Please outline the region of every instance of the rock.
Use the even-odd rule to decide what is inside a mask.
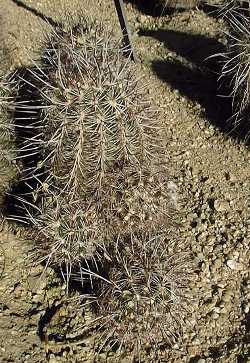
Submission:
[[[250,305],[245,305],[244,309],[244,313],[247,314],[248,314],[250,309]]]
[[[222,307],[224,308],[220,309],[220,314],[222,314],[223,315],[228,313],[228,311],[226,307]]]
[[[54,356],[50,357],[49,362],[50,363],[57,363],[58,361],[57,362],[56,357],[55,359]]]
[[[222,299],[224,302],[228,302],[232,300],[232,294],[230,292],[226,292],[222,297]]]
[[[232,270],[242,270],[242,265],[238,262],[234,260],[230,259],[226,261],[227,266]]]
[[[219,318],[219,314],[214,312],[211,314],[211,318],[214,320],[218,319]]]
[[[37,294],[33,296],[32,301],[33,302],[37,304],[40,303],[42,303],[43,300],[43,296],[38,294]]]
[[[196,335],[192,340],[193,345],[200,345],[200,341],[198,337]]]
[[[219,212],[224,212],[229,210],[230,208],[229,202],[224,200],[215,200],[214,205],[215,210]]]
[[[222,259],[220,258],[216,258],[213,262],[213,264],[215,268],[216,269],[221,267],[223,263]]]
[[[220,308],[219,307],[215,307],[214,310],[215,313],[219,314],[220,312]]]

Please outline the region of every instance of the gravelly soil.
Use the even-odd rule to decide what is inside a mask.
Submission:
[[[180,362],[199,363],[220,362],[241,363],[250,361],[249,344],[249,317],[250,301],[249,276],[250,196],[250,158],[249,149],[236,132],[229,134],[226,120],[231,112],[228,99],[217,97],[216,73],[218,62],[211,59],[204,61],[206,57],[222,50],[225,42],[222,31],[226,26],[200,8],[158,17],[147,15],[127,2],[126,8],[139,64],[150,86],[149,93],[162,111],[166,134],[166,149],[169,165],[169,171],[179,188],[179,206],[182,218],[181,232],[194,256],[195,266],[195,277],[192,288],[194,298],[192,315],[184,329],[183,340],[167,352],[162,352],[161,362]],[[17,227],[4,224],[0,233],[1,243],[0,266],[3,270],[0,287],[0,362],[90,362],[93,354],[91,336],[83,340],[82,329],[90,317],[87,310],[78,309],[77,294],[72,295],[72,299],[66,298],[60,282],[51,269],[39,279],[43,267],[32,267],[27,259],[31,246],[25,241],[20,239],[20,232]],[[34,51],[39,46],[44,28],[49,28],[50,21],[62,21],[64,12],[75,14],[82,5],[82,1],[22,1],[27,7],[18,6],[16,1],[0,0],[1,52],[2,68],[11,69],[29,64]],[[86,11],[100,16],[109,25],[116,21],[112,1],[107,0],[100,2],[88,1],[84,6]],[[116,362],[115,355],[110,355],[107,361]],[[105,353],[97,361],[105,361]],[[130,362],[127,356],[122,362]],[[145,357],[146,363],[151,361],[149,357]]]

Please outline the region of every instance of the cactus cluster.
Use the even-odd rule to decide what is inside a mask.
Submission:
[[[16,218],[32,225],[30,236],[34,242],[36,255],[39,261],[60,271],[68,287],[71,280],[89,283],[97,317],[89,326],[97,329],[99,337],[97,349],[117,349],[120,354],[130,351],[140,362],[142,351],[154,353],[153,361],[157,361],[161,348],[173,344],[180,336],[190,304],[189,287],[192,268],[188,253],[184,254],[179,238],[175,233],[176,186],[169,181],[161,139],[162,132],[157,113],[152,106],[138,68],[125,56],[121,40],[114,40],[112,35],[102,26],[87,20],[76,26],[54,28],[48,37],[39,62],[19,77],[18,86],[8,77],[0,82],[0,193],[6,189],[10,174],[9,169],[17,154],[23,161],[23,178],[30,191],[29,199],[25,200],[25,196],[17,196],[26,214]],[[221,9],[230,26],[228,52],[224,54],[223,76],[230,79],[233,87],[232,96],[237,121],[249,114],[250,31],[249,20],[238,8],[235,1],[231,1]],[[197,0],[159,1],[164,7],[181,8],[190,8],[200,4]],[[14,129],[18,129],[17,135],[21,138],[15,151],[13,145],[15,141]],[[19,92],[13,101],[13,90]],[[22,92],[27,93],[24,99]]]
[[[139,80],[138,69],[124,55],[120,40],[116,41],[103,27],[87,21],[67,30],[55,28],[48,37],[39,63],[20,77],[19,90],[28,90],[28,99],[23,100],[21,96],[17,97],[15,125],[26,130],[23,134],[19,154],[25,165],[23,175],[26,185],[31,188],[32,202],[21,196],[22,207],[27,214],[19,219],[32,224],[32,236],[39,260],[60,270],[68,286],[71,280],[90,281],[96,297],[100,335],[104,338],[104,344],[116,341],[127,350],[133,341],[135,354],[139,354],[139,344],[145,344],[151,335],[151,343],[162,341],[171,343],[178,334],[183,318],[179,311],[186,306],[186,288],[188,281],[185,270],[187,262],[182,254],[174,256],[174,237],[169,234],[175,222],[173,218],[176,199],[175,191],[170,188],[161,139],[161,128],[156,111],[152,109],[143,80]],[[105,270],[105,278],[99,274]]]

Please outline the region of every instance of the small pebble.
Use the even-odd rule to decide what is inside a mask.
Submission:
[[[215,200],[214,205],[215,210],[219,212],[224,212],[229,210],[230,208],[229,202],[227,201],[219,200]]]
[[[242,270],[242,268],[241,264],[237,262],[234,260],[226,260],[228,261],[226,263],[228,267],[232,270]]]

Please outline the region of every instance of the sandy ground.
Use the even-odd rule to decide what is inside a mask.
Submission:
[[[145,80],[150,85],[149,92],[160,109],[164,118],[169,172],[179,187],[180,205],[182,220],[181,232],[193,254],[196,267],[192,290],[194,299],[192,303],[193,313],[184,329],[183,340],[168,351],[162,352],[161,362],[213,363],[242,363],[250,361],[249,344],[249,317],[250,301],[249,278],[250,188],[249,148],[237,132],[229,133],[226,121],[230,113],[229,100],[215,96],[218,92],[216,81],[217,62],[211,60],[203,61],[206,57],[221,50],[225,41],[222,32],[225,25],[203,10],[197,9],[158,17],[148,15],[141,7],[127,3],[126,8],[137,56],[137,61],[146,76]],[[0,233],[1,245],[0,268],[2,268],[0,287],[0,362],[91,362],[93,354],[91,336],[83,340],[81,329],[89,316],[77,307],[77,293],[66,299],[65,293],[53,271],[49,270],[39,279],[42,268],[31,266],[27,261],[31,246],[19,237],[20,231],[14,226],[5,224]],[[45,30],[54,22],[64,22],[65,12],[74,18],[82,7],[89,14],[94,14],[119,31],[112,1],[77,1],[73,0],[33,1],[0,0],[0,49],[2,69],[15,69],[31,63],[31,59],[36,57]],[[107,358],[104,353],[97,361],[117,362],[114,354]],[[65,340],[66,334],[73,339]],[[129,362],[129,356],[122,361]]]

